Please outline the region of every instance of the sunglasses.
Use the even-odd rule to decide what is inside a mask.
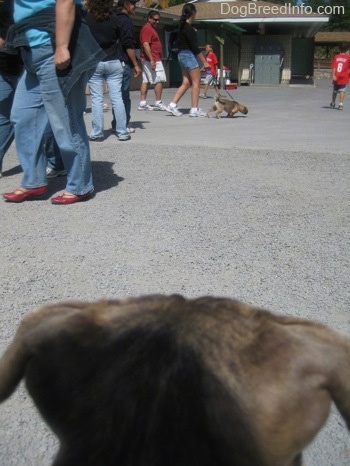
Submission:
[[[157,18],[151,18],[156,22],[160,22],[160,19],[159,18],[155,19]]]

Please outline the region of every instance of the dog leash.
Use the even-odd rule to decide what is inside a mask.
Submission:
[[[225,86],[225,91],[230,98],[231,100],[235,100],[231,95],[226,88]]]

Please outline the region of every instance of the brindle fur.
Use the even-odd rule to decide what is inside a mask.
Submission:
[[[94,303],[70,302],[42,307],[24,318],[14,339],[0,361],[0,401],[11,395],[22,378],[41,415],[60,440],[60,448],[54,466],[296,466],[302,464],[302,450],[312,441],[327,419],[332,400],[350,428],[350,341],[323,325],[295,318],[279,316],[230,299],[209,297],[186,299],[178,295],[168,296],[155,295],[118,301],[101,301]]]
[[[238,111],[244,114],[248,114],[248,108],[241,104],[236,101],[225,99],[222,95],[218,94],[216,96],[214,105],[208,110],[207,115],[209,118],[209,113],[216,111],[216,118],[221,118],[220,116],[223,111],[227,113],[226,117],[230,118],[234,116]]]

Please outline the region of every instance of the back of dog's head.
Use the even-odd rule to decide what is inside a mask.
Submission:
[[[91,304],[75,303],[50,306],[27,318],[13,343],[0,362],[0,400],[9,395],[24,373],[28,389],[43,417],[60,439],[61,445],[56,464],[94,466],[98,464],[105,466],[119,465],[142,466],[247,466],[288,464],[263,460],[263,450],[271,448],[256,437],[260,431],[259,422],[252,410],[256,403],[255,379],[259,373],[252,369],[261,363],[284,367],[275,356],[277,347],[288,351],[288,332],[280,331],[276,326],[280,319],[265,311],[258,310],[229,299],[205,298],[191,300],[175,295],[170,297],[153,296],[117,301],[103,301]],[[271,381],[264,373],[256,389],[260,390]]]

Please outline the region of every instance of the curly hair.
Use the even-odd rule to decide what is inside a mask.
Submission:
[[[87,11],[93,15],[97,21],[102,21],[108,18],[112,15],[115,10],[114,0],[85,0],[84,5]]]

